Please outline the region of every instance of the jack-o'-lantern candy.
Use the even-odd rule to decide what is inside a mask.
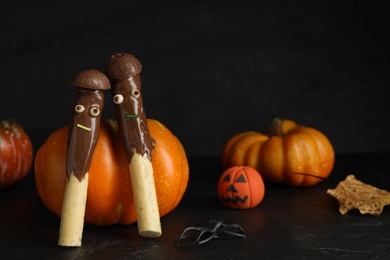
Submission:
[[[218,184],[218,195],[221,202],[228,207],[236,209],[248,209],[256,207],[263,199],[265,191],[264,183],[260,174],[256,170],[251,167],[245,166],[234,166],[224,171],[220,177]]]

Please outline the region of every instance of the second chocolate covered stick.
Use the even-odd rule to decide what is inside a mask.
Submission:
[[[133,55],[125,53],[120,53],[111,56],[106,68],[106,75],[111,81],[111,88],[117,116],[118,125],[125,144],[130,173],[137,217],[138,230],[140,235],[146,237],[155,238],[161,236],[161,226],[155,186],[153,169],[151,160],[155,142],[149,132],[141,91],[141,83],[140,74],[142,67],[138,60]]]

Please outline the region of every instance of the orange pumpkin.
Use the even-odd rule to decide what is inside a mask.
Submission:
[[[222,157],[223,163],[225,168],[240,165],[246,165],[254,168],[259,171],[264,180],[279,183],[284,183],[291,186],[311,186],[328,177],[332,170],[334,165],[335,156],[333,147],[328,139],[324,134],[317,130],[309,127],[301,126],[290,120],[283,120],[275,119],[269,130],[268,135],[253,131],[240,133],[232,137],[225,145]],[[307,176],[313,175],[318,177]],[[303,173],[308,175],[298,174]]]
[[[256,207],[263,199],[265,190],[264,185],[262,178],[258,172],[254,169],[250,167],[244,166],[234,166],[225,170],[220,177],[218,184],[218,194],[221,202],[226,206],[235,209],[248,209]]]
[[[89,180],[85,218],[86,223],[103,226],[117,223],[127,225],[136,221],[136,215],[132,191],[129,169],[124,146],[114,121],[102,121],[99,139],[93,156],[89,173]],[[175,208],[179,203],[187,187],[189,176],[189,170],[187,158],[183,147],[177,138],[160,122],[153,120],[148,120],[148,124],[151,135],[157,142],[152,154],[152,159],[160,216],[164,216]],[[61,217],[62,204],[66,181],[66,156],[68,133],[68,126],[56,130],[47,140],[37,152],[34,165],[37,190],[43,202],[49,210]]]

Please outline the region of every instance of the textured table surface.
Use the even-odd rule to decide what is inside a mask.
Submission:
[[[344,216],[339,213],[337,200],[326,193],[327,189],[336,187],[338,181],[343,180],[347,174],[354,173],[357,178],[380,188],[390,190],[388,170],[388,163],[389,154],[351,154],[337,156],[335,168],[329,179],[311,188],[292,188],[266,183],[266,193],[264,199],[258,207],[250,210],[233,210],[224,207],[218,200],[216,186],[219,175],[222,170],[219,158],[190,158],[191,177],[184,197],[178,207],[162,218],[163,236],[157,239],[145,239],[138,235],[136,225],[100,227],[85,225],[82,248],[62,248],[57,246],[59,218],[44,207],[35,189],[33,174],[22,183],[12,188],[0,191],[0,203],[2,210],[0,217],[0,250],[2,259],[47,259],[260,259],[384,259],[390,254],[390,211],[386,206],[380,216],[361,215],[357,210],[352,210]],[[206,227],[210,219],[221,219],[227,224],[240,224],[248,237],[244,239],[215,239],[201,246],[178,249],[174,241],[187,226]]]

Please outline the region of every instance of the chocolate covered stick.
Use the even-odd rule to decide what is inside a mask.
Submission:
[[[76,247],[81,245],[88,185],[89,170],[93,153],[95,149],[100,131],[100,125],[101,111],[104,105],[104,91],[110,88],[109,80],[104,74],[96,70],[87,70],[78,73],[70,85],[77,87],[76,88],[77,99],[74,108],[70,125],[69,132],[66,163],[67,171],[67,180],[62,209],[59,238],[58,245],[68,247]]]
[[[141,94],[141,81],[139,73],[141,72],[141,64],[132,54],[120,53],[111,56],[106,68],[106,74],[111,81],[112,79],[111,87],[117,115],[118,125],[125,143],[131,178],[137,218],[138,229],[141,236],[155,238],[161,236],[161,229],[160,218],[157,200],[151,156],[155,143],[154,139],[150,136]]]

